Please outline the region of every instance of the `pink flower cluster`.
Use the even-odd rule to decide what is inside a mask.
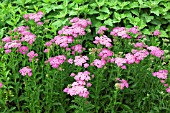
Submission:
[[[4,46],[5,51],[7,54],[12,51],[10,50],[13,48],[18,48],[22,46],[21,41],[17,40],[12,40],[11,42],[7,42]]]
[[[69,86],[63,90],[63,91],[72,96],[75,95],[79,95],[81,97],[88,98],[89,93],[87,89],[88,88],[85,88],[85,86],[88,87],[90,87],[92,84],[87,81],[91,80],[90,76],[90,72],[86,71],[82,72],[79,72],[77,75],[73,73],[72,72],[70,76],[74,76],[74,80],[75,78],[76,82],[74,82],[70,85],[72,86]]]
[[[150,50],[150,54],[151,54],[159,58],[163,56],[164,55],[164,51],[159,48],[155,46],[150,46],[146,48],[149,50]]]
[[[55,44],[60,46],[61,47],[65,47],[63,48],[68,47],[68,44],[73,42],[73,40],[74,40],[72,36],[58,36],[60,35],[56,36],[55,35],[54,40],[51,41],[54,41],[55,39]]]
[[[104,34],[104,30],[105,31],[109,29],[104,26],[101,26],[98,31],[97,34]]]
[[[140,63],[141,60],[145,60],[143,59],[146,58],[149,54],[149,52],[145,49],[141,50],[132,50],[132,52],[135,58],[135,63],[138,63],[136,64]]]
[[[160,81],[166,88],[167,86],[166,91],[166,92],[170,93],[170,85],[168,88],[168,84],[165,83],[166,78],[167,80],[168,70],[160,70],[157,72],[153,72],[152,75],[160,79]]]
[[[119,89],[123,90],[125,86],[127,89],[129,86],[128,82],[125,80],[124,79],[120,80],[120,78],[117,78],[117,80],[121,83],[116,83],[115,86],[118,90]]]
[[[38,56],[38,54],[33,51],[29,51],[31,52],[27,53],[28,58],[29,56],[29,60],[31,63],[33,58]]]
[[[86,34],[85,29],[88,25],[91,25],[91,23],[89,20],[81,19],[80,19],[77,17],[74,18],[69,21],[73,24],[72,25],[71,27],[67,26],[65,26],[60,30],[58,32],[59,35],[62,35],[63,34],[67,36],[69,35],[70,37],[70,35],[74,37],[78,37],[79,35],[82,36]]]
[[[58,68],[59,66],[59,65],[63,64],[66,59],[66,56],[62,55],[60,55],[53,57],[50,58],[45,62],[48,63],[48,61],[53,68]]]
[[[138,34],[139,32],[138,26],[134,26],[136,27],[133,27],[127,30],[129,32],[134,34]]]
[[[137,48],[138,48],[138,47],[142,49],[144,47],[146,47],[143,42],[138,42],[134,44],[134,47]]]
[[[75,52],[82,53],[83,49],[84,50],[86,49],[81,46],[83,45],[78,44],[76,45],[71,47],[73,56],[75,53]]]
[[[103,59],[104,59],[110,56],[110,58],[113,54],[114,53],[106,48],[103,48],[101,52],[100,52],[98,56],[99,56]]]
[[[20,41],[21,39],[21,42],[25,41],[29,43],[31,45],[32,45],[36,38],[36,35],[31,33],[32,32],[26,31],[30,29],[28,26],[21,26],[19,27],[14,29],[14,32],[19,32],[17,33],[21,34]]]
[[[76,66],[80,66],[84,65],[85,69],[86,68],[90,65],[87,63],[87,59],[88,60],[90,59],[86,56],[75,56],[74,62]]]
[[[23,16],[26,20],[27,22],[30,18],[30,20],[34,20],[35,23],[37,23],[37,25],[42,25],[43,23],[44,22],[40,22],[40,20],[43,16],[43,12],[39,11],[38,13],[34,14],[35,13],[26,14]]]
[[[109,62],[114,63],[116,63],[118,67],[121,67],[122,69],[126,69],[125,63],[126,64],[131,64],[136,63],[136,64],[140,63],[141,60],[145,60],[143,59],[146,58],[149,54],[150,53],[146,50],[144,49],[142,50],[132,50],[132,53],[129,53],[125,54],[125,58],[118,58],[120,57],[115,58],[111,58],[109,61]]]
[[[32,76],[32,70],[33,69],[29,68],[29,66],[25,67],[24,67],[18,71],[22,74],[20,75],[26,76],[24,75],[28,74],[28,76]]]
[[[98,68],[102,68],[105,64],[106,66],[106,61],[104,59],[98,60],[100,59],[95,59],[92,63],[92,65],[96,66]]]
[[[152,75],[155,76],[160,79],[167,79],[168,70],[160,70],[157,72],[153,72]]]
[[[127,39],[131,38],[131,36],[127,34],[127,31],[125,27],[117,27],[113,28],[113,29],[110,33],[110,35],[117,36],[119,36],[123,38],[129,38]]]
[[[8,43],[6,42],[11,42],[12,40],[10,36],[9,36],[2,38],[2,41]]]
[[[112,47],[111,41],[112,42],[110,38],[109,38],[105,35],[104,35],[99,37],[97,36],[95,37],[95,41],[93,41],[93,43],[98,44],[105,45],[107,47]]]
[[[26,46],[22,46],[19,48],[19,52],[22,54],[26,54],[28,51],[28,47]]]

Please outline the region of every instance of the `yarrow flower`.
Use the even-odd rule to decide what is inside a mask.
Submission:
[[[106,63],[106,61],[104,59],[100,60],[99,59],[95,59],[92,63],[92,65],[96,66],[98,68],[102,68]]]
[[[99,37],[97,36],[95,37],[95,41],[93,41],[93,43],[98,44],[105,45],[107,47],[112,47],[111,41],[112,42],[110,38],[109,38],[105,35],[104,35]]]
[[[55,43],[55,44],[61,46],[59,47],[64,47],[64,48],[68,47],[68,44],[73,42],[73,37],[71,36],[58,36],[60,35],[56,36],[54,37]]]
[[[100,52],[98,56],[99,56],[103,59],[104,59],[110,56],[110,58],[113,54],[114,53],[106,48],[103,48],[101,52]]]
[[[101,26],[98,31],[97,34],[103,34],[104,32],[105,31],[109,29],[104,26]]]
[[[159,30],[155,30],[153,34],[155,36],[159,36],[161,34]]]
[[[164,54],[164,50],[162,50],[159,48],[155,46],[150,46],[146,48],[149,50],[150,50],[150,54],[151,54],[159,58],[163,56]]]
[[[23,16],[26,20],[27,22],[30,18],[30,20],[34,20],[34,23],[35,21],[38,25],[42,25],[43,23],[44,22],[40,22],[40,20],[43,16],[43,12],[39,11],[38,13],[34,14],[35,13],[26,14]]]
[[[124,27],[117,27],[113,28],[113,29],[110,33],[110,35],[117,36],[119,36],[123,38],[129,38],[127,39],[131,38],[131,36],[127,34],[127,29]]]
[[[155,76],[160,79],[167,79],[168,70],[160,70],[157,72],[153,72],[152,75]]]
[[[29,56],[29,60],[31,63],[33,58],[38,56],[38,54],[33,51],[29,51],[31,52],[27,53],[28,58]]]
[[[28,47],[26,46],[22,46],[19,48],[19,52],[22,54],[26,54],[28,51]]]
[[[118,90],[119,89],[123,90],[125,86],[127,89],[129,86],[128,82],[125,80],[124,79],[120,80],[120,78],[117,78],[117,80],[121,83],[116,83],[115,86]]]
[[[66,56],[64,55],[60,55],[53,57],[50,58],[45,62],[48,63],[48,61],[53,68],[58,68],[59,66],[60,65],[64,63],[66,59]]]
[[[75,37],[75,38],[79,36],[79,35],[82,36],[86,34],[85,29],[88,25],[91,25],[91,22],[88,20],[82,19],[78,19],[80,18],[76,17],[70,20],[70,21],[72,25],[71,27],[65,26],[60,30],[58,32],[59,35],[63,34],[67,36],[71,36]]]
[[[18,71],[22,74],[20,75],[26,76],[27,73],[29,75],[27,76],[32,76],[32,70],[33,69],[29,68],[29,66],[25,67],[24,67]]]
[[[91,87],[93,85],[89,82],[87,81],[91,80],[90,76],[90,72],[86,71],[82,72],[79,72],[77,75],[73,73],[70,74],[70,76],[73,76],[76,81],[77,82],[73,82],[70,86],[69,84],[68,87],[63,90],[63,91],[72,96],[75,95],[79,95],[81,97],[88,98],[89,92],[85,86],[87,87]]]
[[[88,60],[90,59],[86,56],[75,56],[74,62],[76,66],[81,66],[87,62],[87,60]]]

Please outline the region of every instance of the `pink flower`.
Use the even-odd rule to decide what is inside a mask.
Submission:
[[[49,49],[45,49],[44,52],[47,53],[49,52]]]
[[[33,58],[38,56],[38,54],[33,51],[29,51],[31,52],[27,53],[28,58],[29,56],[29,60],[31,63]]]
[[[99,37],[97,36],[95,37],[95,41],[93,41],[93,43],[98,44],[105,45],[107,47],[112,47],[111,41],[112,42],[110,38],[109,38],[105,35],[104,35]]]
[[[136,26],[131,28],[127,31],[132,33],[134,34],[137,34],[139,32],[138,27],[139,26]]]
[[[28,50],[28,47],[26,46],[22,46],[19,48],[19,52],[22,54],[26,54]]]
[[[82,66],[85,62],[86,64],[87,60],[89,60],[87,56],[75,56],[75,58],[74,62],[76,66]]]
[[[159,48],[155,46],[151,46],[146,48],[149,50],[150,50],[150,54],[151,54],[159,58],[164,55],[164,51]]]
[[[58,68],[59,66],[60,65],[64,63],[66,59],[66,56],[64,55],[57,55],[59,56],[52,57],[47,60],[46,63],[49,62],[50,62],[50,65],[54,68]]]
[[[45,46],[51,46],[52,44],[52,42],[47,42],[46,41]]]
[[[110,56],[110,58],[113,54],[113,52],[105,48],[103,49],[102,50],[99,54],[98,56],[102,57],[102,59],[104,59]]]
[[[26,76],[24,75],[28,74],[28,76],[32,76],[32,70],[33,69],[29,68],[29,66],[25,67],[24,67],[18,71],[22,74],[20,75]]]
[[[4,87],[3,86],[2,82],[0,82],[0,88]]]
[[[73,59],[71,58],[66,61],[71,64],[73,63]]]
[[[96,59],[93,61],[93,65],[97,67],[98,68],[102,68],[106,63],[106,61],[102,59],[103,60]]]
[[[87,83],[87,87],[91,87],[93,85],[91,83]]]
[[[120,89],[123,90],[125,86],[127,89],[129,86],[128,82],[126,80],[122,79],[121,81],[119,77],[117,80],[121,83],[116,83],[115,86],[117,89]]]
[[[170,93],[170,88],[169,86],[166,90],[166,92]]]
[[[153,34],[155,36],[159,36],[161,34],[159,30],[155,30]]]
[[[7,54],[11,52],[13,50],[9,49],[6,49],[8,50],[5,50],[6,55]]]
[[[90,65],[87,63],[86,63],[84,64],[84,68],[86,68]]]
[[[157,72],[153,72],[152,75],[157,77],[157,78],[165,80],[166,78],[167,80],[168,70],[160,70]]]
[[[2,38],[2,41],[5,42],[11,42],[11,40],[12,42],[11,37],[7,36],[9,37],[6,37]]]
[[[104,26],[101,26],[98,31],[97,34],[103,34],[104,32],[105,31],[109,29]]]

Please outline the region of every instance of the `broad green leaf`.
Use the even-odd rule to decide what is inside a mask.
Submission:
[[[87,13],[91,15],[94,14],[98,14],[99,12],[93,9],[92,9]]]
[[[143,0],[138,0],[138,1],[140,5],[143,4]]]
[[[108,18],[109,16],[110,15],[101,13],[100,16],[96,17],[96,19],[100,20],[104,20]]]
[[[139,9],[131,9],[131,12],[137,16],[139,16]]]
[[[11,22],[11,20],[8,20],[5,22],[12,26],[14,26],[14,24],[15,23]]]
[[[158,17],[160,13],[159,11],[159,8],[151,8],[151,13],[156,14]]]
[[[137,2],[133,2],[129,4],[129,7],[132,8],[138,8],[139,7],[139,3]]]
[[[117,20],[121,20],[121,15],[119,13],[115,12],[114,13],[114,18],[119,19]]]
[[[104,6],[99,10],[102,12],[106,12],[104,13],[110,14],[110,13],[109,9],[105,6]]]
[[[169,37],[166,32],[167,31],[160,30],[161,34],[160,33],[160,37]]]
[[[78,15],[78,11],[72,10],[69,12],[69,16],[74,15]]]
[[[110,18],[106,20],[105,19],[104,24],[108,25],[112,27],[113,26],[113,22]]]
[[[142,33],[146,35],[150,35],[151,33],[149,29],[145,29],[141,31],[143,32]]]
[[[130,11],[125,11],[122,13],[126,16],[124,17],[131,18],[132,16],[132,15]]]

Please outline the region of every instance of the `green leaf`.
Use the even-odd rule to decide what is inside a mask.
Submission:
[[[108,18],[109,16],[110,15],[101,13],[100,16],[96,17],[96,19],[100,20],[104,20]]]
[[[85,1],[83,0],[74,0],[72,1],[78,4],[83,3]]]
[[[133,2],[129,4],[129,7],[132,8],[138,8],[139,7],[139,3],[137,2]]]
[[[151,35],[151,33],[149,29],[145,29],[141,31],[143,32],[142,33],[147,35]]]
[[[78,11],[72,10],[69,12],[69,16],[76,15],[78,15]]]
[[[105,19],[104,24],[108,25],[112,27],[113,25],[113,20],[111,20],[110,18],[106,20]]]
[[[93,15],[94,14],[98,14],[99,12],[93,9],[91,9],[88,13],[88,14]]]
[[[114,18],[119,19],[117,20],[121,20],[121,15],[119,13],[115,12],[114,13]]]
[[[106,12],[104,13],[110,14],[110,13],[109,9],[105,6],[100,9],[101,12]]]
[[[159,9],[157,8],[151,8],[151,13],[156,14],[158,17],[160,13],[159,14]]]
[[[131,9],[131,12],[137,16],[139,16],[139,10],[137,9]]]
[[[15,23],[11,22],[11,20],[7,20],[6,23],[12,26],[14,26],[14,24]]]
[[[167,31],[160,30],[161,34],[160,33],[160,37],[169,37],[166,32]]]

